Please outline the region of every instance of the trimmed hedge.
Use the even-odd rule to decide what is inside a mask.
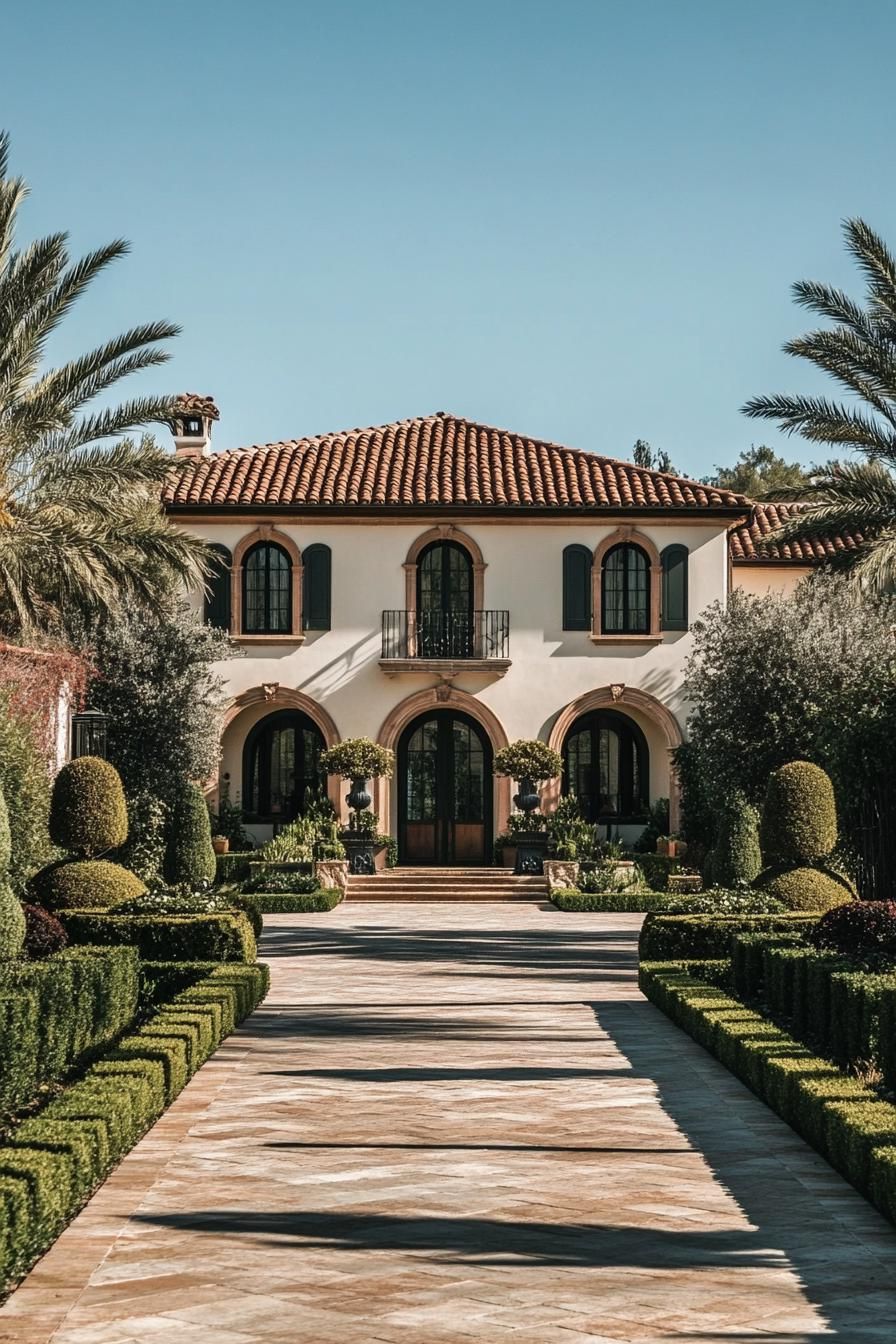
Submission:
[[[876,1093],[814,1053],[779,1027],[720,988],[694,976],[688,963],[641,963],[640,986],[646,996],[752,1089],[890,1219],[896,1222],[896,1106],[880,1100]]]
[[[57,774],[53,788],[49,823],[50,837],[56,845],[79,856],[90,857],[119,847],[125,842],[128,832],[127,808],[120,776],[113,765],[100,757],[84,756],[68,762]]]
[[[144,961],[139,964],[139,1012],[144,1015],[194,985],[215,970],[219,963],[204,961],[198,962],[175,961],[153,962]]]
[[[164,864],[165,879],[172,885],[185,884],[194,888],[200,888],[215,881],[217,869],[216,856],[212,845],[209,813],[202,791],[194,784],[185,782],[179,790],[169,818],[167,843]]]
[[[767,864],[810,865],[831,853],[837,841],[837,822],[834,792],[830,778],[820,767],[807,761],[793,761],[778,768],[769,777],[761,818],[761,848]]]
[[[763,868],[759,840],[759,817],[757,812],[742,793],[736,792],[728,802],[722,813],[719,830],[713,850],[712,874],[713,882],[722,887],[736,887],[742,883],[751,884]]]
[[[216,866],[215,881],[216,885],[220,885],[239,882],[248,879],[250,874],[249,863],[254,851],[230,851],[225,854],[216,855]]]
[[[17,963],[0,968],[0,1120],[31,1102],[42,1086],[60,1080],[127,1029],[135,1017],[138,999],[138,971],[136,951],[129,947],[83,947],[67,949],[36,963]]]
[[[639,953],[643,960],[657,961],[674,960],[682,958],[699,960],[731,956],[732,940],[739,935],[749,933],[797,934],[812,927],[818,917],[795,913],[776,915],[735,916],[649,914],[642,928],[639,941]]]
[[[254,893],[251,898],[262,914],[285,913],[306,913],[330,911],[341,902],[343,897],[340,889],[328,888],[309,893]]]
[[[817,912],[821,913],[855,901],[855,893],[846,880],[834,874],[816,867],[798,866],[792,867],[767,869],[756,882],[756,887],[763,892],[779,900],[792,910]]]
[[[101,911],[60,911],[59,917],[72,943],[108,945],[131,944],[137,948],[141,960],[154,961],[168,960],[230,962],[255,962],[256,942],[247,915],[235,912],[229,913],[179,916],[123,915]]]
[[[196,984],[175,995],[148,1024],[123,1039],[60,1097],[50,1102],[40,1115],[21,1124],[0,1152],[0,1292],[12,1286],[48,1248],[97,1187],[158,1118],[188,1080],[227,1035],[264,998],[269,982],[267,966],[257,965],[218,966]]]
[[[561,889],[551,893],[550,899],[558,909],[573,912],[579,911],[635,913],[662,909],[668,904],[669,896],[662,892],[631,893],[627,892],[593,893],[586,893],[573,889]]]
[[[54,913],[64,909],[109,909],[145,894],[146,887],[142,880],[123,866],[105,859],[70,859],[48,865],[37,873],[30,886],[41,904]]]

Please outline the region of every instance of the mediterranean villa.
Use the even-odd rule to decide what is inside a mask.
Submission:
[[[220,787],[241,805],[257,841],[301,811],[309,788],[319,787],[319,751],[347,737],[367,737],[396,750],[396,775],[375,783],[373,808],[398,842],[400,863],[455,866],[491,863],[492,841],[511,812],[512,782],[492,777],[492,754],[511,740],[539,737],[562,753],[565,773],[544,792],[546,810],[563,789],[576,793],[587,815],[625,840],[639,834],[652,800],[670,798],[670,828],[676,829],[677,799],[669,752],[681,742],[687,713],[682,672],[692,644],[689,628],[700,612],[739,586],[752,592],[789,588],[826,554],[821,546],[761,547],[783,506],[759,505],[729,491],[440,413],[376,427],[212,453],[211,432],[219,412],[210,397],[181,398],[172,426],[177,456],[192,459],[165,492],[169,515],[213,544],[219,563],[208,593],[193,597],[207,619],[229,631],[242,653],[222,665],[229,698],[223,725]],[[329,780],[330,799],[344,813],[343,784]]]

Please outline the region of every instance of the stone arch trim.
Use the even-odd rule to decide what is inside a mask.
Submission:
[[[271,524],[260,524],[237,542],[233,550],[231,573],[231,605],[233,630],[236,638],[254,638],[243,633],[243,578],[244,558],[251,548],[261,542],[268,542],[280,546],[288,555],[291,568],[291,637],[296,638],[302,636],[302,563],[301,552],[294,540]]]
[[[671,752],[683,743],[684,737],[680,724],[670,709],[648,692],[620,684],[590,690],[563,708],[554,720],[548,739],[548,745],[561,754],[566,735],[575,721],[581,716],[600,709],[614,709],[623,713],[628,709],[639,711],[662,730],[670,757],[670,830],[676,832],[680,818],[680,789]],[[543,802],[548,809],[556,805],[560,795],[560,779],[554,779],[545,788]]]
[[[602,593],[603,565],[608,552],[619,545],[628,544],[637,546],[647,554],[649,565],[650,600],[649,611],[649,628],[646,638],[661,639],[661,615],[660,611],[662,570],[660,554],[655,544],[648,536],[631,526],[621,526],[597,544],[594,551],[592,569],[592,638],[618,641],[642,639],[646,636],[606,636],[602,630]]]
[[[295,709],[307,715],[319,729],[327,748],[338,744],[341,738],[334,721],[326,710],[310,697],[300,691],[273,683],[269,683],[246,690],[229,702],[222,715],[220,734],[222,739],[226,731],[245,709],[262,704],[268,714],[287,709]],[[328,780],[328,795],[338,813],[341,807],[340,780],[331,776]],[[219,779],[216,774],[210,785],[217,788]]]
[[[420,556],[425,548],[435,542],[454,542],[462,547],[469,553],[473,568],[473,606],[476,612],[484,608],[484,573],[487,566],[481,549],[477,542],[464,531],[449,524],[443,524],[430,529],[416,538],[409,548],[404,565],[406,589],[406,610],[416,616],[417,600],[417,570]]]
[[[474,696],[447,683],[416,692],[395,705],[386,717],[377,736],[378,743],[395,751],[402,732],[416,718],[432,709],[453,709],[467,714],[487,732],[495,753],[507,745],[509,740],[501,722],[492,710]],[[511,780],[501,777],[495,777],[493,795],[495,836],[503,831],[511,808]],[[392,825],[392,780],[381,779],[374,781],[374,808],[385,822],[386,817]]]

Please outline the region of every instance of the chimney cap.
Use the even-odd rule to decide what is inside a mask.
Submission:
[[[212,396],[188,392],[177,396],[174,402],[173,412],[174,416],[200,416],[216,422],[220,419],[220,413]]]

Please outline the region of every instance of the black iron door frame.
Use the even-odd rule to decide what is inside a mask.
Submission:
[[[493,800],[492,747],[486,731],[470,716],[454,710],[433,710],[418,717],[402,732],[398,748],[398,828],[399,862],[429,863],[435,866],[450,866],[456,862],[456,827],[463,825],[483,825],[483,838],[481,862],[485,866],[489,863],[493,845]],[[435,756],[434,825],[433,855],[430,859],[408,858],[407,828],[409,823],[408,810],[408,757],[410,743],[419,729],[431,721],[437,725]],[[482,822],[469,823],[454,814],[458,811],[455,782],[456,758],[454,736],[454,723],[461,723],[472,729],[482,749]],[[415,817],[410,824],[420,824]]]

